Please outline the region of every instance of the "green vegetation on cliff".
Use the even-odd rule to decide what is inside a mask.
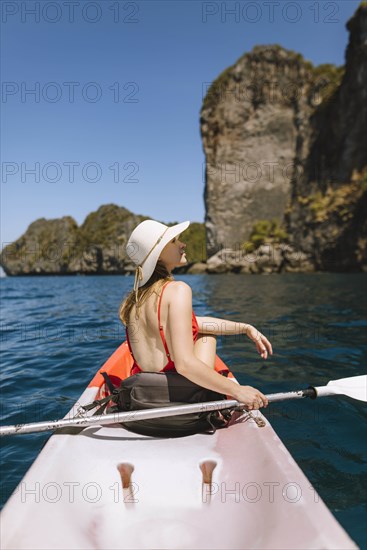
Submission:
[[[315,193],[304,197],[300,195],[297,200],[304,208],[309,210],[313,223],[324,223],[332,217],[339,219],[341,224],[348,222],[354,215],[354,206],[367,191],[367,169],[363,174],[354,174],[354,181],[334,188],[329,186],[325,193],[318,191]]]
[[[234,66],[230,66],[223,71],[216,79],[211,85],[208,89],[206,94],[203,100],[203,104],[202,109],[210,108],[216,104],[220,99],[226,88],[230,80],[233,67]]]
[[[206,262],[206,238],[205,225],[202,223],[192,222],[186,231],[182,235],[181,240],[187,245],[186,250],[186,254],[188,263]]]
[[[332,64],[322,64],[312,68],[312,84],[313,88],[312,99],[315,104],[319,104],[326,105],[334,95],[334,93],[338,90],[345,72],[345,66],[336,66]]]
[[[272,220],[260,220],[255,223],[250,234],[249,240],[244,243],[243,247],[248,253],[252,252],[264,243],[271,244],[288,241],[288,234],[278,220],[274,219]]]
[[[328,63],[317,66],[304,58],[302,54],[284,48],[278,44],[266,46],[255,46],[252,51],[240,57],[235,64],[225,69],[212,83],[208,89],[203,101],[203,109],[213,108],[221,100],[225,100],[229,83],[233,80],[233,91],[238,99],[254,96],[254,98],[269,86],[270,81],[266,74],[261,77],[254,68],[253,81],[250,75],[247,83],[236,81],[234,70],[242,61],[248,59],[249,64],[272,63],[281,66],[297,65],[307,71],[310,97],[315,106],[328,102],[340,85],[345,71],[345,66],[337,66]],[[282,97],[285,101],[293,97],[286,88]],[[299,90],[294,89],[295,97],[299,94]]]
[[[108,248],[118,250],[125,246],[128,237],[126,229],[129,223],[133,225],[147,218],[143,216],[134,216],[129,210],[114,204],[108,204],[102,206],[96,211],[89,214],[79,229],[77,242],[75,244],[75,254],[77,255],[94,246],[103,250]]]

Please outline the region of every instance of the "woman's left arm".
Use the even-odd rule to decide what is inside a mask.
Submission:
[[[258,351],[262,358],[266,359],[269,353],[271,356],[273,353],[272,346],[268,339],[259,331],[253,326],[249,324],[231,321],[218,318],[208,317],[197,317],[199,328],[199,334],[207,334],[219,336],[220,335],[237,335],[244,334],[255,342]]]

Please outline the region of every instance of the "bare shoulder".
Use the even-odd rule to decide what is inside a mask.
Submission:
[[[192,298],[192,291],[189,285],[182,281],[174,281],[168,285],[166,292],[168,298],[171,303],[184,302],[189,301],[191,304]]]

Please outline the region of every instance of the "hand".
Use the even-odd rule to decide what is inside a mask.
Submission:
[[[239,386],[239,388],[237,389],[235,398],[240,402],[244,404],[248,410],[258,409],[262,407],[268,407],[268,401],[267,397],[258,390],[250,386]]]
[[[246,335],[255,342],[258,352],[264,360],[268,358],[268,352],[271,356],[273,353],[272,346],[268,339],[254,327],[251,325],[247,325],[246,331]]]

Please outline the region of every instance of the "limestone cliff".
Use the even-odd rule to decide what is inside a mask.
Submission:
[[[308,100],[312,83],[312,71],[301,56],[277,46],[258,46],[250,53],[240,58],[236,64],[225,71],[210,88],[204,102],[201,114],[201,128],[206,160],[206,181],[205,194],[208,255],[212,255],[223,247],[233,248],[248,239],[254,224],[259,220],[273,218],[282,219],[291,194],[291,181],[294,160],[298,150],[303,150],[308,137],[308,120],[314,108]]]
[[[285,216],[285,221],[295,245],[312,255],[316,269],[341,270],[353,270],[366,269],[367,265],[367,110],[367,5],[365,2],[347,24],[350,34],[350,39],[346,54],[345,72],[339,86],[315,112],[310,121],[311,137],[308,156],[305,161],[303,173],[294,181],[291,205]]]
[[[350,35],[345,68],[326,65],[315,67],[298,54],[278,46],[257,46],[222,73],[210,88],[204,100],[201,115],[201,129],[206,161],[205,199],[208,257],[223,249],[240,249],[251,240],[257,224],[271,220],[282,228],[285,235],[285,242],[306,255],[316,269],[359,269],[367,264],[365,246],[367,230],[363,213],[366,204],[367,132],[366,116],[367,108],[367,6],[362,4],[348,24]]]

